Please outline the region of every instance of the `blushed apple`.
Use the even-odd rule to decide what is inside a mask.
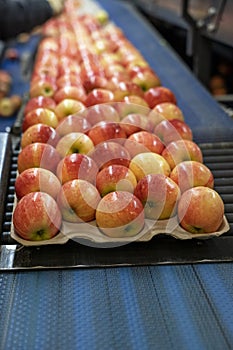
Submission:
[[[144,153],[141,153],[132,158],[129,167],[133,172],[135,175],[138,181],[144,177],[145,176],[151,174],[163,174],[167,176],[169,176],[171,170],[169,165],[165,159],[160,155],[152,152],[148,152]]]
[[[17,204],[14,210],[13,215],[13,223],[16,234],[17,234],[22,238],[29,241],[37,241],[48,240],[52,238],[58,234],[60,229],[62,220],[60,211],[56,202],[49,194],[42,192],[33,192],[24,196]]]
[[[200,186],[189,189],[183,193],[179,201],[178,206],[178,216],[181,227],[185,229],[185,230],[194,234],[206,233],[210,233],[218,231],[222,223],[224,214],[224,204],[222,199],[218,193],[214,190],[210,188],[202,186]]]
[[[37,79],[39,80],[32,83],[31,83],[29,92],[30,98],[36,97],[38,96],[53,97],[55,93],[57,88],[55,84],[52,80],[46,79]]]
[[[91,138],[87,135],[83,133],[79,132],[71,132],[71,133],[64,135],[58,142],[56,148],[57,152],[62,156],[60,157],[66,157],[64,156],[74,153],[88,154],[94,147],[94,145]]]
[[[33,125],[29,127],[22,133],[21,142],[21,148],[23,148],[28,145],[36,142],[47,143],[53,146],[55,148],[57,144],[60,138],[60,137],[56,130],[50,126],[45,124],[39,123]]]
[[[127,237],[134,237],[143,229],[145,221],[143,206],[138,198],[129,192],[125,191],[115,191],[109,193],[101,199],[97,207],[96,212],[96,221],[97,225],[102,232],[107,236],[114,238]]]
[[[66,99],[70,99],[82,102],[84,104],[87,96],[86,95],[85,89],[84,89],[81,84],[80,86],[65,86],[56,91],[56,92],[54,95],[54,99],[57,104],[59,104],[62,100]]]
[[[165,148],[162,153],[162,155],[166,160],[169,164],[172,170],[178,163],[188,160],[194,160],[203,163],[203,157],[202,152],[200,148],[195,142],[189,140],[185,140],[181,140],[173,141],[168,144]]]
[[[41,124],[45,124],[50,126],[54,128],[56,128],[58,124],[58,118],[56,114],[52,111],[46,108],[38,108],[33,110],[32,110],[26,114],[23,120],[22,127],[23,132],[28,128],[33,125],[41,123]]]
[[[63,184],[57,200],[58,205],[61,211],[63,220],[74,223],[87,222],[94,220],[95,218],[96,209],[101,198],[99,193],[95,186],[85,180],[79,179],[74,179],[76,180],[69,181]]]
[[[15,192],[18,199],[20,199],[27,194],[33,192],[43,192],[47,193],[56,200],[57,195],[61,188],[61,184],[59,180],[55,174],[48,170],[43,168],[28,168],[22,172],[16,177],[15,186]]]
[[[161,85],[161,82],[158,76],[153,72],[149,70],[143,70],[145,71],[140,71],[133,76],[131,81],[139,86],[140,86],[143,91],[146,91],[153,87],[157,87]]]
[[[89,107],[97,104],[106,103],[110,103],[114,101],[114,93],[110,90],[101,88],[97,88],[88,93],[85,103],[86,106]]]
[[[171,142],[174,141],[181,139],[184,139],[192,141],[193,140],[193,136],[191,128],[185,122],[178,119],[174,119],[170,120],[165,119],[155,126],[154,131],[154,132],[166,145]]]
[[[170,176],[172,180],[176,182],[179,186],[182,192],[183,192],[190,188],[198,186],[205,186],[213,189],[214,185],[214,178],[213,174],[209,168],[205,165],[202,163],[195,161],[185,161],[176,165],[171,172]]]
[[[114,103],[114,106],[118,113],[121,120],[128,116],[129,115],[133,114],[146,116],[150,113],[150,109],[145,101],[145,105],[144,103],[144,99],[138,96],[132,95],[128,96],[125,96],[123,101]]]
[[[77,132],[86,133],[91,127],[91,125],[83,115],[82,114],[84,113],[79,113],[71,115],[70,115],[59,121],[58,125],[56,128],[57,133],[61,136],[64,136],[72,132]]]
[[[57,176],[62,184],[69,181],[76,179],[83,179],[89,182],[94,184],[96,181],[96,177],[99,169],[96,163],[93,159],[86,155],[77,153],[73,153],[64,157],[58,164],[56,171]]]
[[[18,172],[21,173],[28,168],[39,167],[47,169],[53,172],[55,172],[58,164],[60,160],[60,156],[59,154],[54,147],[48,144],[38,142],[27,145],[19,152],[17,163],[18,168]]]
[[[122,81],[118,83],[117,82],[116,86],[113,91],[114,93],[114,99],[116,102],[120,102],[123,101],[125,96],[133,95],[137,95],[138,96],[143,97],[144,94],[143,91],[140,86],[132,82],[126,82]]]
[[[137,185],[134,192],[135,196],[139,198],[143,205],[146,218],[154,220],[161,220],[168,219],[176,215],[177,205],[180,198],[180,190],[178,185],[169,177],[163,174],[151,174],[147,175],[140,180]]]
[[[145,115],[143,114],[131,113],[133,114],[129,114],[122,119],[120,124],[121,126],[124,130],[127,136],[129,136],[137,132],[141,131],[145,131],[152,132],[154,127],[154,126],[153,122]]]
[[[128,137],[124,144],[124,146],[129,152],[132,158],[139,153],[152,152],[159,154],[161,154],[164,149],[164,145],[160,139],[159,137],[154,134],[147,131],[140,131],[132,134]]]
[[[109,140],[113,140],[121,142],[123,138],[125,140],[127,136],[125,132],[120,123],[115,122],[103,121],[92,126],[92,127],[87,133],[87,134],[95,145],[97,145],[101,143],[102,142]]]
[[[121,121],[120,120],[119,116],[115,108],[109,104],[100,104],[89,107],[85,112],[85,117],[87,120],[92,126],[102,121],[117,122]]]
[[[39,108],[44,108],[52,110],[54,112],[56,105],[55,101],[50,97],[42,96],[39,96],[29,99],[25,106],[24,111],[24,115],[33,110]]]
[[[133,193],[135,188],[137,184],[137,181],[135,176],[133,172],[128,168],[122,165],[113,164],[100,170],[96,177],[96,187],[103,198],[107,193],[115,191],[127,191]]]
[[[58,119],[58,121],[60,121],[67,117],[67,116],[77,114],[75,113],[80,113],[84,112],[85,108],[85,105],[81,102],[77,100],[69,98],[66,98],[57,104],[55,109],[55,113]]]
[[[144,97],[150,108],[152,109],[158,104],[165,102],[171,102],[175,104],[176,104],[176,98],[173,92],[169,89],[163,86],[156,86],[158,87],[153,87],[146,91],[144,95]]]
[[[156,111],[168,120],[179,119],[177,120],[184,121],[184,116],[182,110],[177,106],[175,102],[162,102],[164,103],[160,103],[155,106],[154,109]]]

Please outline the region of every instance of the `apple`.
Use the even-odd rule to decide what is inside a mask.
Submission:
[[[132,78],[132,82],[141,87],[142,90],[145,91],[149,90],[151,88],[160,86],[161,84],[160,80],[156,74],[148,69],[149,70],[140,71],[135,74]]]
[[[132,113],[133,114],[129,114],[122,119],[120,124],[122,128],[125,132],[127,136],[129,136],[135,133],[143,130],[145,131],[152,132],[154,128],[154,124],[153,123],[146,115],[142,114]]]
[[[164,103],[160,103],[155,106],[154,109],[156,111],[160,114],[166,119],[170,120],[177,119],[181,121],[184,121],[184,117],[183,113],[179,107],[174,103],[176,102],[162,102]]]
[[[61,120],[60,121],[56,129],[57,133],[61,136],[64,136],[72,132],[79,132],[84,133],[88,131],[91,127],[91,125],[87,120],[85,117],[84,118],[81,112],[80,114],[76,114],[70,115]]]
[[[65,86],[56,91],[56,92],[54,95],[54,99],[57,104],[59,104],[62,100],[69,99],[75,100],[80,102],[85,103],[86,99],[86,93],[82,85],[78,86]]]
[[[9,117],[13,115],[15,111],[14,105],[11,100],[10,97],[4,97],[0,99],[0,117]]]
[[[87,133],[87,134],[95,145],[99,144],[102,142],[109,140],[113,140],[120,142],[123,140],[121,139],[126,139],[127,136],[125,132],[120,123],[106,121],[102,121],[92,126],[92,127]]]
[[[153,87],[146,91],[144,95],[144,97],[150,108],[152,109],[158,104],[165,102],[171,102],[175,104],[176,104],[176,98],[173,92],[169,89],[163,86],[159,86],[157,87]]]
[[[44,78],[45,79],[39,79],[38,81],[32,82],[31,83],[29,92],[30,98],[36,97],[38,96],[53,97],[55,93],[57,88],[55,84],[52,80]]]
[[[183,121],[176,119],[169,120],[165,119],[155,126],[154,131],[154,132],[166,145],[171,142],[174,141],[181,139],[184,139],[192,141],[193,140],[193,136],[191,128]]]
[[[181,227],[185,229],[185,230],[194,234],[207,233],[212,233],[217,231],[220,227],[222,223],[224,214],[224,204],[222,199],[218,193],[213,189],[203,186],[200,186],[189,189],[182,194],[178,204],[178,216]]]
[[[129,95],[124,97],[123,102],[130,104],[134,104],[133,105],[145,107],[144,110],[142,107],[141,110],[145,112],[143,114],[147,115],[149,111],[149,107],[147,103],[144,99],[145,98],[135,95]],[[136,111],[139,113],[139,110]]]
[[[27,130],[30,126],[41,123],[41,124],[45,124],[50,126],[54,128],[56,128],[58,124],[58,120],[57,116],[54,112],[49,109],[45,108],[37,108],[33,110],[32,110],[26,114],[23,120],[22,127],[23,132]]]
[[[181,195],[179,187],[171,178],[163,174],[149,174],[142,178],[138,183],[135,189],[134,194],[142,203],[144,207],[145,217],[149,219],[156,220],[163,220],[168,219],[176,215],[177,205]]]
[[[55,174],[48,170],[43,168],[28,168],[19,174],[16,179],[15,184],[15,192],[18,199],[20,199],[27,194],[31,192],[43,192],[47,193],[55,199],[56,199],[57,195],[61,188],[61,184],[59,180]]]
[[[203,157],[202,152],[200,148],[195,142],[189,140],[185,140],[181,140],[173,141],[168,144],[165,148],[162,153],[162,155],[166,160],[169,164],[172,170],[178,163],[188,160],[194,160],[203,163]]]
[[[33,192],[26,195],[20,199],[15,208],[13,214],[13,223],[15,231],[20,237],[26,240],[31,241],[37,241],[48,240],[52,238],[58,234],[60,229],[62,220],[61,213],[55,200],[49,194],[42,192]]]
[[[140,153],[133,157],[130,163],[129,168],[132,170],[136,177],[138,181],[144,177],[145,176],[151,174],[163,174],[167,176],[169,176],[171,170],[169,165],[165,159],[160,155],[152,152],[146,152],[144,153]]]
[[[56,148],[57,152],[63,157],[70,154],[75,153],[87,154],[89,152],[93,149],[94,149],[94,145],[91,138],[87,135],[83,133],[79,132],[71,132],[71,133],[64,135],[58,142]]]
[[[98,104],[105,103],[109,103],[114,101],[114,93],[110,90],[101,88],[97,88],[88,93],[85,103],[86,106],[89,107]]]
[[[96,187],[103,198],[107,193],[114,191],[127,191],[133,193],[135,188],[137,184],[137,181],[135,176],[133,172],[128,168],[122,165],[114,164],[100,170],[96,177]]]
[[[54,147],[48,144],[37,142],[33,143],[26,146],[19,152],[17,166],[18,164],[18,172],[20,173],[29,168],[38,167],[44,168],[49,170],[53,172],[55,172],[58,164],[60,160],[60,156],[59,154]]]
[[[28,145],[36,142],[47,143],[53,146],[55,148],[60,138],[59,135],[55,129],[48,125],[40,123],[33,125],[29,127],[22,133],[21,142],[21,148],[23,148]]]
[[[135,114],[147,116],[150,112],[150,110],[146,102],[145,103],[147,105],[144,105],[144,101],[141,97],[133,95],[129,95],[131,96],[125,96],[123,101],[114,103],[114,107],[117,111],[121,120],[131,114]]]
[[[94,89],[99,88],[105,89],[109,89],[111,86],[111,82],[110,84],[109,80],[104,77],[97,75],[93,74],[93,75],[83,77],[83,86],[87,93],[88,93]]]
[[[121,121],[120,120],[119,116],[115,108],[109,104],[97,104],[99,105],[95,105],[88,108],[85,113],[85,117],[90,124],[93,125],[94,125],[102,121],[117,122]]]
[[[96,163],[98,166],[100,170],[105,167],[111,165],[115,164],[122,165],[128,167],[131,159],[130,155],[128,151],[124,146],[117,142],[111,141],[108,140],[99,144],[90,152],[88,154]]]
[[[134,133],[130,135],[126,141],[125,140],[124,146],[129,152],[132,158],[137,154],[147,152],[152,152],[156,153],[161,154],[164,148],[164,144],[162,142],[159,138],[159,137],[154,134],[147,131],[140,131]]]
[[[143,97],[144,94],[143,91],[140,86],[132,82],[128,82],[122,81],[118,83],[117,82],[115,89],[113,90],[114,94],[114,100],[118,102],[119,102],[123,101],[125,96],[133,95],[137,95],[138,96]]]
[[[58,103],[55,109],[55,113],[59,121],[63,120],[65,118],[70,115],[72,115],[78,113],[82,113],[85,109],[85,105],[81,102],[74,99],[68,98],[65,99]]]
[[[96,177],[99,169],[96,163],[93,159],[86,155],[77,153],[73,153],[64,157],[58,164],[56,172],[57,176],[62,184],[69,181],[76,179],[83,179],[89,182],[94,184],[96,181]]]
[[[63,220],[74,223],[84,222],[88,222],[94,220],[95,218],[96,209],[101,198],[99,193],[95,186],[85,180],[79,179],[74,179],[76,180],[69,181],[62,185],[61,191],[59,193],[57,200],[58,205],[61,211]]]
[[[198,186],[206,186],[210,188],[214,188],[214,177],[210,169],[205,165],[199,162],[195,161],[183,161],[175,166],[171,172],[170,176],[172,180],[176,182],[179,186],[182,192],[183,192],[190,188]]]
[[[55,110],[56,104],[54,100],[50,97],[42,96],[39,96],[29,99],[25,106],[24,111],[24,115],[33,110],[39,108],[44,108],[49,109],[53,111]]]
[[[126,191],[115,191],[109,193],[102,198],[99,203],[96,209],[96,223],[98,227],[105,235],[113,238],[128,237],[134,237],[143,229],[145,221],[144,218],[144,212],[143,207],[139,199],[131,193]]]

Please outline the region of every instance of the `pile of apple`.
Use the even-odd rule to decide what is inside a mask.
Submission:
[[[135,237],[143,228],[146,220],[152,220],[156,224],[157,220],[168,220],[176,215],[182,228],[192,233],[208,233],[217,231],[223,222],[224,208],[222,199],[214,189],[214,178],[209,168],[203,164],[203,156],[200,148],[193,140],[192,129],[185,123],[183,114],[177,103],[174,93],[162,85],[158,77],[135,47],[129,42],[120,29],[107,20],[107,14],[102,11],[96,15],[87,14],[79,15],[74,1],[67,1],[64,13],[57,18],[49,21],[43,28],[44,37],[39,46],[30,87],[30,98],[25,108],[25,115],[22,127],[21,149],[18,158],[18,174],[15,184],[17,200],[13,215],[14,231],[25,240],[45,240],[56,236],[62,229],[62,223],[94,222],[99,230],[107,237]]]

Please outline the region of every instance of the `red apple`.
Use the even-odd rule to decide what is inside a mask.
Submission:
[[[150,108],[153,108],[158,104],[165,102],[171,102],[175,104],[176,104],[176,98],[173,92],[169,89],[163,86],[159,86],[157,87],[153,87],[146,91],[144,95],[144,97]]]
[[[125,96],[123,102],[118,102],[114,103],[114,107],[117,111],[121,120],[129,115],[134,114],[147,116],[150,112],[150,110],[146,102],[144,103],[142,98],[138,96],[132,95],[130,96]]]
[[[59,154],[54,147],[48,144],[36,142],[28,145],[21,150],[18,156],[18,172],[20,173],[29,168],[38,167],[44,168],[49,170],[53,172],[55,172],[58,164],[60,160],[60,156]]]
[[[184,139],[192,141],[193,139],[192,131],[190,127],[183,121],[177,119],[167,120],[167,119],[162,121],[157,125],[156,125],[154,129],[154,133],[167,145],[169,143],[180,139]]]
[[[135,175],[138,181],[144,177],[145,176],[151,174],[163,174],[167,176],[171,175],[170,174],[170,167],[166,160],[160,155],[152,152],[149,152],[145,153],[141,153],[132,158],[129,167],[133,172]]]
[[[55,109],[55,114],[56,114],[59,121],[63,120],[65,118],[70,115],[73,115],[77,113],[82,113],[85,109],[85,107],[83,103],[74,99],[68,98],[65,99],[58,103]]]
[[[184,121],[184,117],[183,113],[179,107],[174,103],[176,102],[162,102],[164,103],[160,103],[155,106],[154,109],[156,111],[160,114],[166,119],[170,120],[177,119],[181,121]]]
[[[122,165],[113,164],[100,170],[96,178],[96,186],[98,190],[102,197],[106,195],[107,193],[115,191],[127,191],[133,193],[137,183],[136,177],[130,169]]]
[[[54,100],[50,97],[42,96],[36,96],[38,97],[31,98],[26,104],[24,110],[24,115],[33,110],[39,108],[45,108],[49,109],[53,111],[55,110],[56,104]]]
[[[47,143],[53,146],[55,148],[60,138],[58,133],[57,133],[55,129],[50,126],[45,124],[39,123],[40,124],[35,124],[26,129],[22,135],[21,140],[21,148],[23,148],[28,145],[36,142]]]
[[[56,103],[60,103],[61,101],[66,99],[70,99],[82,102],[83,103],[85,103],[86,99],[86,94],[84,89],[81,84],[80,86],[66,86],[57,90],[55,94],[54,95],[54,99]]]
[[[162,153],[162,155],[166,160],[169,164],[172,170],[178,163],[188,160],[194,160],[203,163],[203,157],[202,152],[200,148],[195,142],[188,140],[176,140],[178,141],[173,141],[168,144],[165,148]]]
[[[13,222],[14,228],[17,234],[22,238],[29,241],[37,241],[48,240],[52,238],[58,234],[61,224],[61,213],[58,207],[56,202],[49,194],[42,192],[33,192],[24,196],[17,204],[13,213]]]
[[[101,169],[107,166],[115,164],[122,165],[128,167],[131,159],[130,155],[127,149],[122,145],[117,142],[111,141],[106,141],[96,145],[93,151],[92,151],[88,154],[96,163],[98,165],[99,169]]]
[[[66,86],[75,86],[80,87],[78,86],[82,85],[82,82],[79,74],[75,73],[67,73],[62,75],[57,79],[56,84],[58,89],[64,88]]]
[[[180,195],[180,190],[177,184],[170,178],[165,175],[161,174],[152,174],[144,177],[139,181],[136,187],[134,192],[135,196],[139,198],[142,203],[144,207],[145,216],[150,219],[155,220],[161,220],[168,219],[176,215],[177,206]]]
[[[57,172],[57,176],[62,184],[69,181],[76,179],[83,179],[88,181],[89,182],[94,184],[96,181],[96,177],[99,170],[94,160],[88,156],[83,154],[82,154],[75,153],[68,155],[61,160],[58,164],[56,174]]]
[[[140,131],[132,134],[127,139],[124,144],[125,148],[128,150],[132,158],[136,155],[140,153],[148,152],[152,152],[156,153],[161,154],[164,148],[164,146],[162,142],[159,138],[159,137],[152,133],[145,131]]]
[[[70,133],[65,135],[61,138],[57,144],[56,148],[57,152],[62,156],[60,157],[66,157],[64,156],[74,153],[88,154],[90,151],[94,149],[94,145],[90,137],[87,135],[83,133],[79,132],[72,132]]]
[[[121,139],[126,139],[126,134],[120,123],[103,121],[96,124],[87,132],[88,136],[90,137],[94,144],[95,145],[99,144],[102,142],[109,140],[113,140],[121,142],[123,140]]]
[[[94,220],[97,206],[100,200],[100,195],[98,191],[94,185],[85,180],[79,179],[74,179],[76,180],[69,181],[62,185],[62,188],[58,196],[57,202],[62,214],[63,220],[74,223],[84,222],[88,222]]]
[[[61,188],[61,184],[56,175],[50,171],[46,169],[42,168],[28,168],[18,175],[15,182],[15,192],[18,199],[20,199],[27,194],[31,192],[43,192],[47,193],[55,199],[56,199],[57,195]]]
[[[102,232],[107,236],[114,238],[127,237],[134,237],[141,231],[144,226],[144,212],[143,207],[139,199],[135,196],[129,192],[125,191],[115,191],[109,193],[101,199],[97,207],[96,212],[96,221],[97,225]]]
[[[100,105],[95,105],[88,108],[85,113],[85,117],[91,125],[94,125],[102,121],[117,122],[121,121],[120,120],[119,116],[115,108],[112,106],[108,104],[98,104]]]
[[[58,124],[58,119],[56,114],[52,111],[46,108],[39,108],[32,110],[26,114],[23,121],[22,128],[23,132],[27,130],[30,126],[37,124],[45,124],[50,126],[54,128],[56,128]]]
[[[137,132],[141,131],[145,131],[152,132],[154,127],[154,125],[152,121],[145,115],[144,114],[140,114],[132,113],[133,114],[129,114],[122,119],[120,124],[127,136],[129,136]]]
[[[190,189],[184,192],[181,197],[178,204],[178,216],[181,227],[187,231],[195,234],[216,232],[220,227],[222,223],[224,214],[224,204],[219,194],[214,190],[207,187],[202,186],[198,186]]]
[[[91,125],[84,116],[83,116],[81,112],[80,114],[69,115],[60,121],[56,129],[57,133],[61,136],[64,136],[72,132],[79,132],[84,133],[88,131],[91,127]]]
[[[36,97],[38,96],[53,97],[55,93],[57,88],[55,84],[52,80],[44,78],[45,79],[40,79],[37,81],[31,83],[29,94],[30,94],[30,98]]]
[[[105,89],[109,89],[111,86],[111,82],[110,84],[109,80],[104,77],[97,75],[89,75],[91,76],[87,76],[83,77],[83,86],[87,93],[88,93],[94,89],[98,88]]]
[[[88,93],[85,103],[86,106],[89,107],[98,104],[105,103],[109,103],[114,101],[114,93],[107,89],[97,88]]]
[[[179,186],[182,192],[183,192],[190,188],[198,186],[205,186],[211,188],[215,187],[214,186],[214,177],[210,169],[205,165],[199,162],[195,161],[185,161],[176,165],[174,169],[171,172],[170,176],[172,180],[176,182]]]

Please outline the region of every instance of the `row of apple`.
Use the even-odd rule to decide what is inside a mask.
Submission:
[[[135,236],[144,226],[145,218],[156,220],[166,219],[178,214],[182,227],[193,233],[216,231],[222,223],[224,211],[223,203],[217,192],[213,190],[213,176],[208,168],[204,165],[201,150],[192,139],[192,131],[184,121],[183,113],[176,104],[175,95],[168,89],[160,85],[159,79],[140,54],[117,27],[110,25],[103,27],[92,15],[78,17],[71,11],[48,23],[43,32],[54,35],[43,40],[39,48],[30,90],[31,98],[25,108],[21,148],[18,159],[18,176],[15,183],[16,195],[19,200],[14,211],[13,220],[16,232],[25,239],[35,240],[48,239],[57,234],[61,228],[62,220],[77,223],[81,221],[88,222],[95,219],[97,225],[107,237]]]

